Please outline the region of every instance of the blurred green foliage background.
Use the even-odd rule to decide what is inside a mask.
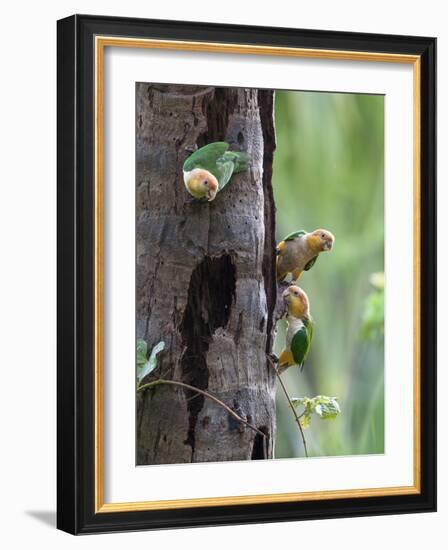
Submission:
[[[305,433],[310,456],[327,456],[384,453],[384,347],[383,338],[384,292],[381,277],[384,267],[384,97],[372,95],[277,91],[275,110],[277,148],[274,158],[273,184],[277,211],[277,242],[293,230],[326,228],[336,236],[333,252],[321,254],[313,269],[303,274],[298,283],[308,294],[315,326],[312,348],[303,372],[293,366],[282,375],[291,397],[313,396],[320,394],[338,397],[341,413],[335,420],[322,420],[316,416]],[[283,394],[278,390],[277,432],[275,458],[303,457],[303,448],[297,426]],[[285,322],[280,321],[274,349],[278,354],[283,347]]]

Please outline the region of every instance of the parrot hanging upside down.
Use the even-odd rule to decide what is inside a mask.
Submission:
[[[308,271],[315,263],[320,252],[332,250],[335,238],[332,233],[323,229],[318,229],[309,234],[303,230],[291,233],[282,241],[278,244],[276,249],[277,255],[277,279],[281,281],[290,273],[292,273],[293,280],[297,280],[304,271]]]
[[[195,199],[211,201],[215,198],[217,193],[223,189],[234,173],[242,172],[248,168],[248,154],[243,152],[229,151],[229,144],[225,142],[213,142],[199,149],[189,156],[184,163],[183,168],[183,172],[185,185],[188,191]]]
[[[280,355],[278,362],[278,367],[280,371],[292,365],[298,365],[302,370],[310,348],[313,332],[313,322],[310,315],[309,299],[305,292],[299,287],[295,285],[290,285],[283,293],[283,298],[288,309],[287,322],[288,326],[286,336],[286,346]]]

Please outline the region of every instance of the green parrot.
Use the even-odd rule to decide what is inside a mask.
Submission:
[[[247,153],[233,151],[229,151],[229,144],[225,142],[215,142],[202,147],[190,155],[185,161],[183,167],[184,182],[188,192],[196,199],[211,201],[215,198],[217,193],[222,190],[229,181],[233,174],[247,170],[249,161]]]
[[[290,234],[282,241],[278,244],[276,249],[277,255],[277,279],[281,281],[290,273],[292,273],[293,280],[297,280],[304,271],[308,271],[315,263],[320,252],[325,251],[330,251],[333,247],[335,238],[332,233],[324,229],[318,229],[310,233],[303,230],[297,231]]]
[[[280,355],[278,362],[279,369],[282,370],[294,365],[298,365],[302,370],[310,349],[313,333],[313,322],[310,313],[309,299],[305,292],[299,287],[295,285],[290,285],[283,293],[283,298],[288,309],[287,322],[288,326],[286,336],[286,346]]]

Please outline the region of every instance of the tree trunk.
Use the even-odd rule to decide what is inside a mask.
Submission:
[[[262,436],[235,419],[221,406],[204,396],[180,387],[160,385],[139,394],[137,405],[137,464],[156,464],[272,458],[275,432],[275,377],[265,355],[271,351],[276,290],[275,277],[275,210],[271,184],[272,162],[275,139],[273,120],[273,91],[170,85],[152,85],[140,83],[136,86],[137,178],[137,244],[136,307],[137,337],[146,340],[149,350],[161,340],[166,344],[152,376],[181,381],[213,394],[267,436]],[[182,164],[194,148],[219,140],[229,141],[231,149],[248,151],[251,161],[250,170],[233,176],[226,188],[210,203],[191,202],[183,183]]]

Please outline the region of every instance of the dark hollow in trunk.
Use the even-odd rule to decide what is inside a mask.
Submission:
[[[155,376],[184,382],[213,394],[264,434],[265,438],[229,415],[225,409],[203,395],[179,387],[158,385],[137,396],[137,464],[150,464],[261,459],[272,458],[275,433],[275,376],[266,358],[271,349],[276,290],[275,281],[275,210],[271,182],[275,135],[273,119],[273,91],[262,90],[137,83],[136,90],[137,221],[136,316],[137,337],[146,340],[149,350],[161,340],[167,345],[159,357],[157,370],[145,380]],[[233,176],[224,190],[210,203],[191,202],[183,183],[182,164],[191,151],[208,143],[222,140],[229,142],[232,150],[247,150],[251,160],[250,170]]]

